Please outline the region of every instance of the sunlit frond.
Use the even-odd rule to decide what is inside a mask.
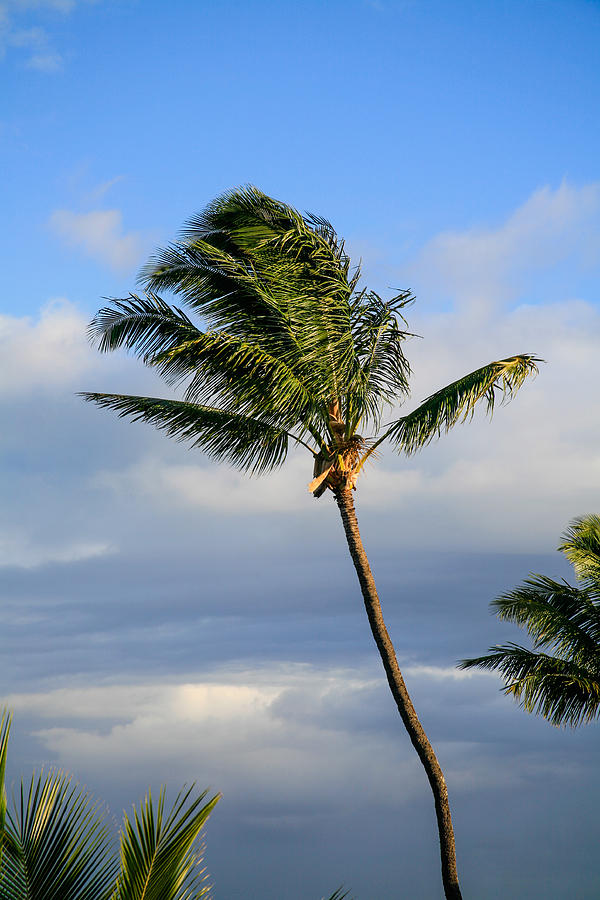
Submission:
[[[503,403],[511,399],[528,377],[538,372],[537,363],[541,361],[527,353],[491,363],[463,377],[430,396],[416,409],[391,425],[378,443],[387,437],[399,449],[408,454],[415,452],[460,422],[464,422],[473,416],[478,405],[482,403],[487,413],[492,413],[499,397]]]
[[[149,792],[139,812],[134,808],[132,818],[126,817],[121,840],[121,868],[112,900],[199,900],[209,894],[199,841],[204,824],[219,799],[218,795],[205,802],[207,791],[193,797],[193,786],[179,794],[169,815],[164,814],[164,789],[160,794],[155,807]]]
[[[300,420],[307,420],[316,403],[307,388],[280,356],[273,356],[261,347],[221,331],[205,333],[193,325],[181,311],[170,307],[157,296],[150,294],[143,297],[132,295],[124,301],[112,301],[113,305],[99,310],[90,327],[90,331],[101,350],[111,350],[123,346],[130,348],[148,365],[156,369],[169,385],[186,384],[184,396],[186,400],[252,415],[270,416],[283,427],[291,428]]]
[[[2,875],[0,879],[0,896],[5,900],[109,900],[116,872],[116,865],[110,850],[110,834],[100,805],[62,773],[42,774],[37,777],[33,776],[28,785],[21,783],[16,811],[7,813],[6,840],[2,862]]]
[[[167,352],[183,342],[192,340],[200,334],[199,330],[181,310],[168,304],[151,291],[142,296],[133,293],[124,299],[111,299],[111,305],[101,308],[90,324],[88,331],[91,339],[101,352],[112,351],[121,347],[131,350],[145,362],[151,363],[158,354]]]

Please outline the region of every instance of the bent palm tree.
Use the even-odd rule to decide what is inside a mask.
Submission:
[[[600,516],[589,515],[574,520],[570,525],[559,548],[573,565],[580,586],[574,587],[564,581],[558,582],[541,575],[531,575],[522,586],[501,596],[491,604],[500,619],[513,622],[525,628],[535,642],[532,650],[513,643],[489,648],[488,655],[464,660],[459,664],[462,669],[477,667],[500,672],[505,681],[504,692],[513,696],[527,712],[540,714],[554,725],[579,725],[600,716]]]
[[[315,476],[309,487],[317,498],[330,489],[337,503],[371,627],[398,710],[424,767],[434,793],[441,848],[443,882],[447,898],[460,898],[451,817],[443,774],[409,698],[383,618],[375,585],[359,533],[352,494],[364,463],[386,439],[399,451],[411,454],[460,421],[468,420],[480,400],[491,414],[498,395],[508,400],[537,368],[535,358],[526,354],[490,363],[433,394],[410,413],[381,428],[383,409],[408,396],[410,368],[401,347],[408,334],[401,310],[414,298],[408,290],[386,301],[374,292],[359,288],[359,269],[351,270],[350,261],[331,225],[319,216],[305,215],[251,187],[223,194],[186,225],[180,241],[158,252],[139,276],[147,293],[115,301],[99,311],[90,328],[102,352],[127,347],[171,384],[186,386],[182,401],[90,392],[82,396],[123,416],[149,422],[214,457],[253,474],[268,471],[283,463],[291,443],[302,446],[313,456]],[[194,321],[179,307],[166,303],[157,292],[171,290],[200,321]]]

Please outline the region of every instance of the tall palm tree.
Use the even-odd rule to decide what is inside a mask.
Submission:
[[[460,665],[462,669],[477,667],[500,672],[505,681],[504,692],[513,696],[527,712],[540,714],[555,726],[570,725],[574,727],[598,717],[600,713],[600,515],[589,515],[573,520],[564,535],[559,549],[573,565],[578,585],[573,587],[565,581],[558,582],[545,576],[533,574],[526,579],[523,585],[501,596],[491,604],[499,618],[523,626],[533,640],[533,650],[511,642],[489,648],[488,655],[463,660]]]
[[[330,223],[317,215],[305,215],[249,186],[223,194],[186,224],[180,241],[158,251],[139,275],[145,295],[132,294],[101,309],[91,324],[91,334],[102,352],[127,347],[171,384],[185,387],[182,400],[86,392],[85,398],[135,420],[144,420],[216,458],[249,473],[262,473],[281,465],[291,444],[305,448],[313,458],[313,479],[309,486],[316,498],[330,491],[339,508],[350,553],[357,573],[369,621],[397,707],[433,789],[441,847],[443,884],[447,898],[460,898],[452,825],[445,779],[407,692],[384,621],[373,577],[360,537],[352,494],[364,464],[385,440],[397,450],[410,455],[459,422],[469,418],[480,401],[490,414],[498,396],[508,400],[536,369],[536,359],[528,353],[489,363],[433,394],[411,412],[382,427],[383,411],[409,396],[409,366],[401,346],[409,335],[402,311],[414,298],[407,290],[388,300],[359,286],[359,268],[351,269],[350,260]],[[166,290],[178,296],[188,311],[164,301],[159,294]]]

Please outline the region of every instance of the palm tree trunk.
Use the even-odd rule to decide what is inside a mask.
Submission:
[[[457,873],[454,836],[446,784],[442,771],[431,745],[419,720],[405,685],[397,660],[394,648],[386,628],[374,580],[360,536],[351,488],[343,486],[334,492],[340,512],[350,552],[358,577],[371,630],[382,660],[390,688],[406,730],[426,772],[434,797],[440,844],[442,877],[446,900],[462,900]]]

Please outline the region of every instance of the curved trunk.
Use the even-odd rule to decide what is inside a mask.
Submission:
[[[406,730],[426,772],[434,797],[440,844],[442,875],[445,897],[449,900],[462,900],[457,874],[454,836],[446,784],[443,774],[432,747],[419,720],[407,690],[397,661],[395,651],[384,622],[380,603],[369,563],[360,537],[351,488],[341,486],[334,493],[341,515],[350,552],[358,577],[370,626],[382,660],[390,688]]]

